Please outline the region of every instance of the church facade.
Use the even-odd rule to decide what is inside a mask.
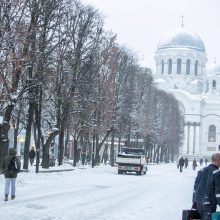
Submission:
[[[170,32],[161,39],[155,53],[156,69],[156,73],[154,73],[155,83],[157,87],[173,94],[179,102],[180,110],[184,118],[184,136],[182,144],[181,143],[180,154],[186,156],[198,156],[202,157],[209,156],[215,152],[220,152],[220,66],[215,63],[208,68],[207,61],[208,61],[204,43],[200,37],[195,33],[182,26]]]

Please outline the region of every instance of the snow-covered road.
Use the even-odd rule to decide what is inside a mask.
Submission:
[[[143,176],[129,175],[118,175],[116,168],[112,168],[108,166],[103,166],[94,168],[88,167],[84,169],[77,168],[73,171],[69,172],[55,173],[43,173],[35,174],[34,172],[26,173],[20,173],[17,182],[17,191],[15,200],[3,201],[4,191],[4,179],[2,175],[0,177],[0,191],[2,198],[0,201],[0,219],[5,220],[105,220],[175,220],[180,220],[182,209],[191,207],[191,201],[192,189],[196,173],[189,166],[183,173],[179,173],[175,164],[162,164],[160,165],[149,165],[147,174]]]

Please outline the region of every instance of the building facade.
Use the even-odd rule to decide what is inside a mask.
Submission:
[[[155,83],[157,87],[173,94],[179,102],[180,110],[184,118],[184,139],[180,151],[181,155],[204,156],[209,156],[215,152],[220,150],[220,66],[215,63],[212,66],[208,67],[207,62],[208,61],[204,43],[200,37],[195,33],[182,26],[170,32],[161,39],[155,52],[156,72],[154,73]]]

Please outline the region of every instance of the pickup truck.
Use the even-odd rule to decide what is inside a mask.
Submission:
[[[116,162],[118,165],[118,174],[122,174],[128,172],[136,172],[137,176],[138,175],[146,174],[147,170],[147,162],[144,149],[136,148],[123,147],[121,150],[122,151],[118,153],[116,157]]]

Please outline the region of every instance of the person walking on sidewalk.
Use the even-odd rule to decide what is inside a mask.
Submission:
[[[184,162],[185,168],[189,167],[188,166],[188,159],[189,158],[185,157]]]
[[[20,162],[17,156],[16,157],[17,153],[16,149],[12,148],[10,148],[9,151],[9,155],[5,157],[3,164],[3,171],[5,178],[5,201],[8,201],[8,197],[10,189],[11,186],[11,199],[15,199],[16,186],[15,186],[17,175],[20,170]]]
[[[34,148],[33,146],[32,148],[29,152],[29,156],[31,167],[33,165],[34,161],[34,159],[36,155]]]
[[[179,164],[180,172],[184,171],[183,170],[184,162],[184,160],[182,156],[179,160]]]
[[[195,158],[194,159],[192,165],[193,170],[195,171],[197,166],[197,162]]]

